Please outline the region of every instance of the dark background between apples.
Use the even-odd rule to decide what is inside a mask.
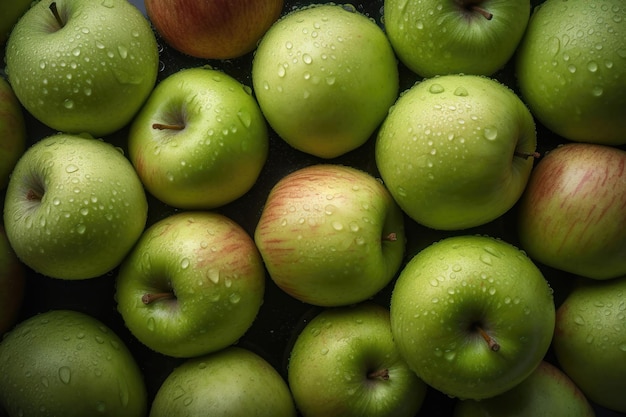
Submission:
[[[166,376],[182,361],[152,352],[135,339],[124,326],[121,316],[117,313],[114,299],[116,270],[97,278],[81,281],[66,281],[48,278],[27,270],[27,288],[20,319],[53,309],[72,309],[92,315],[113,329],[124,340],[136,359],[144,375],[150,402]],[[236,201],[216,210],[232,218],[252,235],[269,189],[282,177],[293,170],[316,163],[327,162],[355,166],[377,176],[374,155],[374,136],[360,148],[333,160],[321,160],[294,150],[284,143],[274,132],[270,132],[270,148],[269,157],[257,183],[247,194]],[[300,302],[284,294],[268,277],[264,303],[255,322],[237,344],[259,354],[271,363],[285,377],[290,347],[299,330],[320,309]],[[427,229],[406,218],[407,242],[406,261],[422,248],[439,239],[450,235],[477,233],[491,235],[516,244],[515,207],[502,217],[484,226],[460,232],[444,232]],[[236,60],[209,61],[190,58],[174,51],[159,39],[161,59],[159,81],[182,68],[202,66],[208,64],[234,77],[246,85],[252,86],[250,71],[253,53]],[[451,416],[455,400],[430,389],[418,416]],[[539,264],[555,292],[555,302],[559,305],[575,281],[574,277]],[[542,155],[565,140],[553,134],[538,124],[538,150]],[[178,211],[149,196],[149,208],[148,225]],[[370,0],[354,4],[359,12],[366,14],[382,26],[381,20],[383,0]],[[25,113],[27,119],[29,142],[33,143],[54,132]],[[492,76],[517,91],[512,65],[508,66]],[[420,79],[400,64],[401,92]],[[104,139],[126,150],[127,128]],[[387,307],[393,282],[373,300]],[[311,2],[286,0],[283,14]],[[617,417],[626,415],[596,407],[597,417]],[[129,0],[144,12],[143,0]],[[554,354],[550,351],[545,359],[555,363]],[[534,0],[533,5],[542,1]],[[0,409],[0,417],[5,415]]]

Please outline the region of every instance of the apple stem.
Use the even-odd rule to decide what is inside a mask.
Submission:
[[[143,303],[147,305],[152,303],[152,302],[164,299],[169,299],[174,298],[174,294],[171,292],[164,292],[162,293],[147,293],[143,295],[141,299]]]
[[[152,126],[153,129],[166,130],[177,130],[179,131],[184,129],[186,127],[183,125],[166,124],[158,123],[154,123]]]
[[[540,153],[538,152],[530,152],[532,153],[517,151],[517,149],[514,153],[514,156],[520,157],[526,159],[531,157],[537,159],[540,157]]]
[[[64,27],[65,25],[59,13],[56,2],[52,2],[49,7],[49,8],[56,20],[60,27]]]
[[[493,18],[493,14],[489,12],[481,7],[474,5],[472,6],[471,7],[471,11],[472,10],[479,13],[484,16],[487,20],[491,20]]]
[[[485,19],[490,20],[493,18],[493,14],[483,8],[479,5],[484,0],[456,0],[457,4],[463,8],[467,10],[472,12],[476,12],[482,15]]]
[[[391,232],[386,236],[384,236],[382,240],[385,241],[396,241],[397,239],[397,235],[395,232]]]
[[[390,377],[388,369],[381,369],[379,370],[373,371],[368,373],[367,378],[370,379],[376,379],[389,380]]]
[[[495,352],[500,350],[500,345],[483,329],[480,326],[476,325],[475,327],[478,331],[479,333],[487,343],[490,349],[491,350]]]

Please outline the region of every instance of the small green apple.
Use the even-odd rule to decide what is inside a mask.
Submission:
[[[433,78],[417,83],[400,97],[381,126],[375,148],[376,163],[385,184],[402,209],[414,220],[430,228],[449,230],[464,229],[481,225],[497,218],[509,210],[521,196],[533,166],[536,144],[535,124],[532,115],[515,93],[503,84],[488,77],[454,74]]]
[[[453,417],[487,417],[491,416],[506,417],[595,417],[596,415],[591,405],[585,396],[569,377],[561,370],[549,362],[542,361],[530,376],[510,390],[498,396],[478,401],[472,400],[458,401],[455,405]]]
[[[0,4],[0,45],[4,45],[14,25],[29,8],[34,0],[11,0],[9,1],[2,1]]]
[[[541,272],[523,252],[505,241],[487,236],[471,235],[457,235],[434,243],[417,253],[402,270],[394,286],[390,306],[392,331],[399,350],[413,371],[426,383],[447,395],[464,399],[482,399],[499,395],[512,388],[528,377],[544,358],[551,344],[555,320],[555,306],[551,289]]]
[[[269,142],[267,125],[256,101],[245,86],[230,76],[219,71],[206,68],[181,69],[158,84],[132,123],[128,138],[129,157],[147,190],[158,199],[173,207],[188,209],[208,209],[224,205],[242,196],[254,185],[267,158]]]
[[[280,15],[284,4],[284,0],[172,0],[165,2],[158,0],[144,0],[148,17],[161,37],[169,44],[179,51],[195,57],[213,59],[228,59],[240,57],[254,50],[259,40]]]
[[[145,417],[147,410],[147,392],[140,369],[121,338],[96,318],[77,311],[65,310],[52,310],[31,317],[20,323],[0,341],[0,402],[11,416],[55,416],[74,417],[97,416],[124,417]]]
[[[305,417],[414,417],[421,407],[426,394],[426,386],[415,374],[400,355],[392,336],[388,309],[368,302],[348,307],[329,308],[321,311],[301,330],[290,353],[288,369],[288,380],[296,405]]]
[[[423,77],[460,73],[482,75],[491,75],[502,68],[512,57],[525,31],[531,11],[530,0],[442,0],[437,5],[432,1],[385,0],[384,5],[384,19],[386,31],[395,51],[403,63],[414,72]]]
[[[54,278],[71,279],[84,279],[100,276],[115,268],[132,248],[146,225],[148,205],[143,187],[131,164],[118,148],[99,139],[63,134],[54,134],[35,143],[19,159],[8,184],[4,205],[4,222],[8,239],[20,260],[37,272]]]
[[[24,299],[25,283],[25,269],[23,265],[19,260],[11,247],[5,232],[4,227],[0,225],[0,337],[15,324]]]
[[[132,334],[148,347],[160,353],[175,357],[189,357],[203,355],[226,347],[236,342],[248,329],[256,317],[263,301],[265,273],[262,260],[252,239],[237,223],[220,214],[209,212],[181,212],[164,218],[147,229],[121,266],[118,273],[116,298],[119,311]]]
[[[546,265],[575,274],[595,279],[608,279],[626,275],[626,183],[626,151],[611,146],[582,143],[569,143],[553,149],[542,158],[533,171],[518,207],[518,230],[520,245],[533,259]]]
[[[281,179],[270,191],[255,231],[254,237],[270,276],[277,285],[291,296],[308,303],[323,306],[346,305],[362,301],[376,294],[392,280],[400,267],[403,258],[405,245],[404,219],[401,211],[383,185],[375,178],[366,172],[352,167],[329,164],[317,164],[294,171]]]
[[[15,26],[6,45],[6,66],[9,81],[22,105],[38,120],[55,130],[77,134],[88,133],[94,136],[104,136],[120,129],[128,123],[139,109],[154,86],[159,66],[158,48],[155,36],[145,16],[131,3],[126,0],[93,1],[89,0],[41,0],[28,10]]]
[[[626,6],[622,0],[570,0],[566,2],[559,0],[547,0],[537,7],[532,14],[525,36],[517,50],[516,73],[521,95],[537,119],[547,128],[569,140],[610,145],[626,144],[626,120],[623,110],[626,106],[626,47],[624,41],[626,37]]]
[[[151,406],[150,417],[194,417],[204,415],[215,417],[296,417],[296,410],[287,383],[272,365],[259,355],[249,350],[233,346],[211,354],[188,360],[173,370],[160,387]]]
[[[259,104],[270,125],[282,139],[298,150],[323,158],[334,158],[363,145],[372,135],[397,97],[399,86],[399,77],[395,55],[383,30],[367,17],[350,8],[335,4],[324,4],[297,9],[284,16],[272,26],[261,40],[255,54],[252,69],[252,81]]]
[[[25,150],[26,146],[26,126],[22,109],[11,87],[4,78],[0,78],[0,136],[2,139],[0,142],[0,189],[4,189],[7,185],[9,180],[9,176],[19,158]]]
[[[605,281],[584,280],[574,288],[557,310],[553,348],[558,362],[565,372],[578,386],[590,400],[602,406],[626,414],[626,398],[625,394],[626,380],[626,276]]]

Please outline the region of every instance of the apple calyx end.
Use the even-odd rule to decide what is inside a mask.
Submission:
[[[65,24],[59,13],[58,8],[56,2],[52,2],[49,7],[49,8],[55,19],[58,25],[62,28],[66,25]]]
[[[393,232],[392,232],[383,237],[382,240],[385,241],[389,241],[394,242],[392,241],[397,241],[397,233]]]
[[[29,189],[26,194],[26,199],[29,201],[39,201],[43,198],[42,194],[32,189]]]
[[[483,328],[476,324],[475,328],[479,333],[481,336],[487,343],[491,351],[496,352],[500,350],[500,346]]]
[[[146,305],[148,305],[156,301],[166,299],[171,299],[175,298],[174,294],[171,292],[165,292],[161,293],[145,293],[141,298],[142,303]]]
[[[381,369],[369,372],[367,375],[368,380],[369,379],[380,379],[386,381],[390,379],[389,371],[386,367],[385,369]]]
[[[155,123],[151,125],[153,129],[164,130],[175,130],[179,131],[183,130],[186,126],[179,124],[169,124],[159,123]]]

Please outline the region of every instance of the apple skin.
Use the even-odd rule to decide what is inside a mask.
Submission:
[[[455,404],[453,417],[487,417],[491,416],[506,417],[595,417],[595,412],[586,397],[568,376],[558,368],[549,362],[543,361],[539,365],[528,378],[510,390],[495,397],[478,401],[471,400],[459,401]]]
[[[12,0],[10,1],[3,1],[0,5],[0,46],[3,46],[8,38],[13,27],[19,19],[29,8],[31,6],[32,0]]]
[[[568,143],[552,150],[541,159],[533,171],[519,205],[518,230],[520,245],[534,260],[557,269],[594,279],[608,279],[626,275],[626,166],[626,151],[617,148],[604,145],[577,143]]]
[[[401,271],[393,289],[390,307],[392,332],[400,352],[411,368],[425,383],[450,396],[465,399],[482,399],[499,395],[520,383],[533,372],[548,351],[554,330],[555,308],[551,289],[541,272],[523,252],[505,241],[486,236],[472,235],[459,235],[444,239],[432,244],[416,254]]]
[[[626,341],[624,337],[626,333],[626,276],[605,281],[582,280],[573,290],[559,307],[556,314],[556,324],[553,345],[556,357],[561,368],[579,387],[589,400],[599,405],[626,414],[626,398],[623,393],[626,382]]]
[[[282,139],[297,150],[325,159],[335,158],[363,145],[372,135],[397,97],[399,86],[398,68],[393,50],[381,28],[365,16],[351,9],[335,4],[323,4],[295,10],[284,16],[271,27],[261,40],[255,54],[252,66],[252,81],[259,105],[270,125]]]
[[[288,372],[288,381],[297,407],[305,417],[385,417],[414,417],[421,407],[426,394],[426,386],[413,372],[399,354],[392,336],[388,309],[374,303],[364,302],[353,306],[323,309],[301,330],[290,353]]]
[[[14,93],[11,87],[4,78],[0,78],[0,136],[2,140],[0,143],[0,189],[5,189],[8,183],[9,176],[19,158],[25,150],[26,146],[26,129],[24,117],[21,106]]]
[[[524,39],[519,45],[516,62],[516,74],[521,95],[537,119],[546,127],[561,136],[572,141],[614,145],[626,144],[626,121],[623,110],[626,106],[626,52],[624,45],[626,27],[621,20],[626,20],[626,9],[622,0],[604,0],[598,1],[572,0],[565,2],[558,0],[547,0],[533,11]]]
[[[24,299],[25,279],[25,269],[23,265],[19,260],[11,247],[5,232],[4,227],[0,225],[0,337],[15,324]]]
[[[296,410],[287,383],[271,364],[262,357],[248,349],[232,346],[208,355],[188,360],[173,370],[160,387],[153,401],[149,417],[191,417],[203,415],[214,417],[296,417]]]
[[[244,195],[255,183],[267,158],[269,144],[267,124],[256,101],[241,83],[220,71],[203,68],[192,68],[179,71],[159,83],[132,123],[128,138],[129,157],[148,191],[158,199],[173,207],[188,209],[209,209],[224,205]],[[162,129],[155,128],[155,124],[169,126]]]
[[[42,0],[31,7],[17,23],[9,38],[6,48],[6,65],[9,82],[22,105],[37,119],[54,130],[78,134],[87,133],[98,137],[108,135],[127,125],[146,99],[155,84],[159,63],[158,50],[155,36],[145,16],[127,0],[109,0],[105,2],[86,0]],[[52,3],[56,4],[59,14],[65,21],[63,27],[58,23],[50,9]]]
[[[336,306],[357,303],[373,296],[391,281],[399,269],[402,262],[405,248],[404,219],[402,213],[382,184],[371,175],[358,169],[340,165],[326,164],[316,164],[295,171],[282,178],[270,191],[255,230],[254,238],[272,280],[283,290],[294,298],[317,306]]]
[[[35,271],[49,277],[72,280],[92,278],[103,275],[118,266],[140,236],[146,223],[148,207],[144,189],[131,164],[118,148],[99,139],[63,134],[54,134],[35,143],[19,159],[11,176],[6,192],[4,206],[4,223],[9,241],[20,260]]]
[[[240,57],[254,50],[260,39],[281,14],[284,4],[284,0],[172,0],[165,2],[158,0],[145,0],[144,3],[148,17],[161,37],[170,45],[179,51],[194,57],[210,59],[228,59]]]
[[[402,94],[379,129],[375,150],[376,163],[385,184],[404,212],[417,222],[433,229],[459,230],[482,225],[497,218],[509,210],[522,194],[533,166],[533,157],[517,156],[516,152],[533,155],[536,148],[536,131],[532,116],[521,100],[507,87],[496,80],[480,76],[452,74],[433,78],[418,83]]]
[[[213,352],[233,344],[248,330],[255,318],[263,301],[265,276],[262,260],[252,239],[237,223],[222,215],[210,212],[181,212],[164,218],[148,228],[121,266],[117,278],[116,298],[119,311],[132,334],[144,344],[155,351],[174,357],[193,357]],[[147,294],[163,294],[167,296],[146,303],[143,298]]]
[[[76,417],[93,416],[130,417],[144,417],[147,412],[147,392],[140,369],[122,339],[98,319],[78,311],[66,310],[51,310],[21,321],[0,343],[0,402],[10,416],[55,416]]]
[[[481,75],[492,75],[504,66],[513,56],[527,26],[531,10],[530,0],[444,0],[434,9],[433,2],[423,1],[385,0],[384,5],[384,18],[386,32],[400,60],[410,69],[422,77],[459,73]],[[472,10],[472,6],[479,7],[493,15],[490,20],[477,10]]]

